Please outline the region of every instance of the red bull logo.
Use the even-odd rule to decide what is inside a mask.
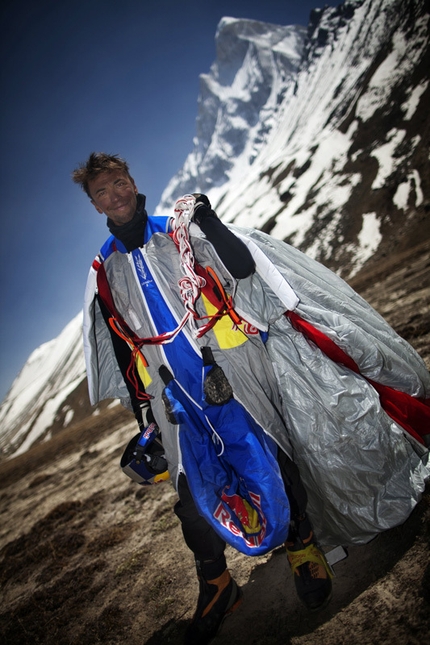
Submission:
[[[228,496],[224,491],[222,499],[214,513],[214,518],[235,536],[243,538],[247,546],[251,548],[260,546],[266,534],[267,526],[267,521],[262,510],[261,500],[261,496],[251,492],[248,493],[252,503],[252,507],[247,501],[236,494]],[[234,512],[234,516],[230,511],[228,507]],[[238,520],[241,528],[237,525]]]
[[[156,428],[157,427],[155,423],[151,423],[146,429],[144,433],[143,434],[142,439],[148,440],[151,436]]]

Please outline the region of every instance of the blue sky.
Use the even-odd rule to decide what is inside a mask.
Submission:
[[[127,159],[139,189],[147,195],[147,209],[152,212],[170,178],[179,170],[193,146],[200,73],[208,73],[215,56],[214,38],[217,25],[222,16],[253,19],[280,24],[307,24],[311,9],[326,4],[311,0],[4,0],[1,12],[1,181],[0,292],[1,296],[0,401],[32,351],[42,343],[54,338],[82,307],[83,292],[90,263],[107,236],[105,218],[97,214],[83,193],[70,180],[71,171],[94,150],[120,154]]]

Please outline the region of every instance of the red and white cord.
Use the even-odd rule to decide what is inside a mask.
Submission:
[[[184,275],[178,282],[181,296],[187,313],[185,318],[188,320],[194,336],[197,337],[198,331],[196,323],[197,314],[195,308],[195,303],[200,294],[200,290],[206,285],[205,279],[195,273],[194,266],[194,255],[190,242],[188,229],[194,211],[195,199],[192,195],[186,195],[176,201],[174,209],[175,217],[172,222],[173,238],[178,247],[181,263],[181,270]]]

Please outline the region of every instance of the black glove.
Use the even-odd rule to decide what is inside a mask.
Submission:
[[[208,217],[217,218],[215,211],[211,207],[211,205],[207,196],[203,194],[198,193],[194,193],[193,196],[196,200],[194,208],[192,219],[199,227],[203,219]]]

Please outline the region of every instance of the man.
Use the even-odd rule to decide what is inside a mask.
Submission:
[[[87,162],[74,171],[72,179],[84,189],[98,213],[106,215],[111,235],[93,264],[87,286],[84,329],[90,398],[93,404],[102,398],[117,397],[133,409],[140,428],[158,428],[170,475],[179,496],[175,511],[181,521],[185,541],[194,554],[200,589],[195,615],[186,633],[186,643],[208,643],[216,634],[224,618],[237,607],[241,599],[241,591],[228,571],[224,554],[225,537],[196,506],[199,477],[205,479],[205,472],[195,475],[196,461],[192,459],[193,447],[179,442],[181,422],[172,417],[169,384],[177,384],[178,405],[187,422],[194,423],[194,432],[221,434],[227,424],[227,435],[234,433],[237,418],[250,436],[255,431],[260,438],[254,457],[268,458],[270,473],[256,473],[256,478],[269,476],[272,486],[282,485],[278,498],[288,498],[291,514],[290,523],[274,529],[285,533],[288,556],[293,572],[298,595],[311,611],[325,607],[331,596],[331,572],[318,545],[305,511],[307,498],[298,470],[292,460],[288,434],[280,412],[282,407],[276,378],[261,335],[253,325],[231,324],[231,296],[238,284],[253,275],[254,261],[246,245],[219,220],[204,195],[195,195],[191,241],[204,284],[195,305],[201,335],[190,333],[187,327],[173,329],[184,313],[184,304],[180,294],[181,260],[175,240],[167,234],[170,226],[169,218],[148,216],[145,209],[145,197],[139,193],[125,161],[114,155],[92,153]],[[222,304],[215,315],[211,311],[218,299]],[[278,459],[271,462],[270,452]],[[223,400],[221,391],[229,394]],[[210,294],[206,288],[213,283]]]

